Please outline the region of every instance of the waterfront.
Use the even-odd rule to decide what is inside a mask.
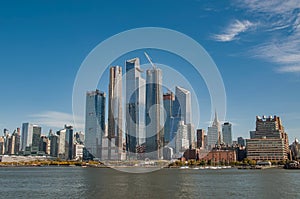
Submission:
[[[1,198],[94,198],[199,198],[222,198],[220,197],[232,198],[300,198],[300,185],[299,170],[268,169],[266,170],[242,170],[234,169],[212,170],[174,169],[163,169],[156,172],[144,174],[133,174],[121,172],[112,169],[100,168],[60,167],[25,167],[19,168],[11,167],[9,168],[0,168]]]

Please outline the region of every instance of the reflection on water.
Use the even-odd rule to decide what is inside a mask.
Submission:
[[[19,197],[32,198],[102,198],[205,198],[218,198],[222,197],[239,198],[300,198],[300,177],[299,179],[300,170],[280,170],[276,169],[268,170],[238,170],[234,169],[222,170],[194,170],[164,169],[152,173],[140,174],[135,174],[120,172],[112,169],[82,168],[44,167],[42,168],[0,168],[1,198],[15,198]]]

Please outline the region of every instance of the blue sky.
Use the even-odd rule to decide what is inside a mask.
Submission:
[[[191,37],[201,44],[214,60],[222,76],[225,85],[227,96],[227,114],[226,119],[234,124],[233,130],[234,138],[238,136],[249,137],[249,130],[255,130],[255,115],[277,115],[281,117],[291,140],[300,135],[300,26],[300,2],[296,0],[287,0],[283,2],[279,0],[269,1],[252,0],[210,1],[206,0],[150,1],[9,1],[0,3],[0,88],[1,92],[0,105],[0,129],[7,128],[12,131],[26,121],[39,123],[46,134],[50,128],[57,129],[62,128],[64,123],[72,121],[72,90],[77,71],[84,59],[92,49],[105,39],[118,33],[129,29],[149,26],[169,28],[183,33]],[[172,65],[176,67],[185,62],[175,61],[172,57],[154,52],[150,55],[155,61]],[[207,129],[210,113],[204,106],[199,128]],[[203,89],[203,97],[200,101],[206,104],[209,99],[203,81],[199,79],[199,89]],[[100,82],[99,89],[105,90],[108,86]]]

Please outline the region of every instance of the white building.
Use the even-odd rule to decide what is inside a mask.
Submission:
[[[176,133],[175,149],[175,153],[178,153],[183,152],[188,149],[189,149],[189,143],[188,134],[188,130],[187,125],[184,124],[184,121],[180,121],[178,126],[177,135]]]
[[[74,147],[74,158],[77,160],[81,160],[83,157],[83,151],[84,145],[80,144],[75,144]]]

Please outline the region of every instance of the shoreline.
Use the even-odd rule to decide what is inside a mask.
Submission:
[[[0,168],[34,168],[38,167],[43,168],[41,167],[50,168],[48,167],[55,168],[61,167],[68,168],[106,168],[119,169],[117,168],[123,169],[127,168],[132,169],[141,169],[139,168],[146,169],[170,169],[191,170],[226,170],[230,169],[245,170],[256,170],[275,169],[294,170],[298,170],[295,168],[286,168],[285,169],[283,165],[269,166],[235,166],[225,167],[227,168],[220,166],[203,166],[199,167],[199,166],[194,167],[184,166],[179,166],[159,167],[151,166],[145,167],[125,166],[108,166],[101,164],[10,164],[6,163],[5,165],[1,164],[0,163]]]

